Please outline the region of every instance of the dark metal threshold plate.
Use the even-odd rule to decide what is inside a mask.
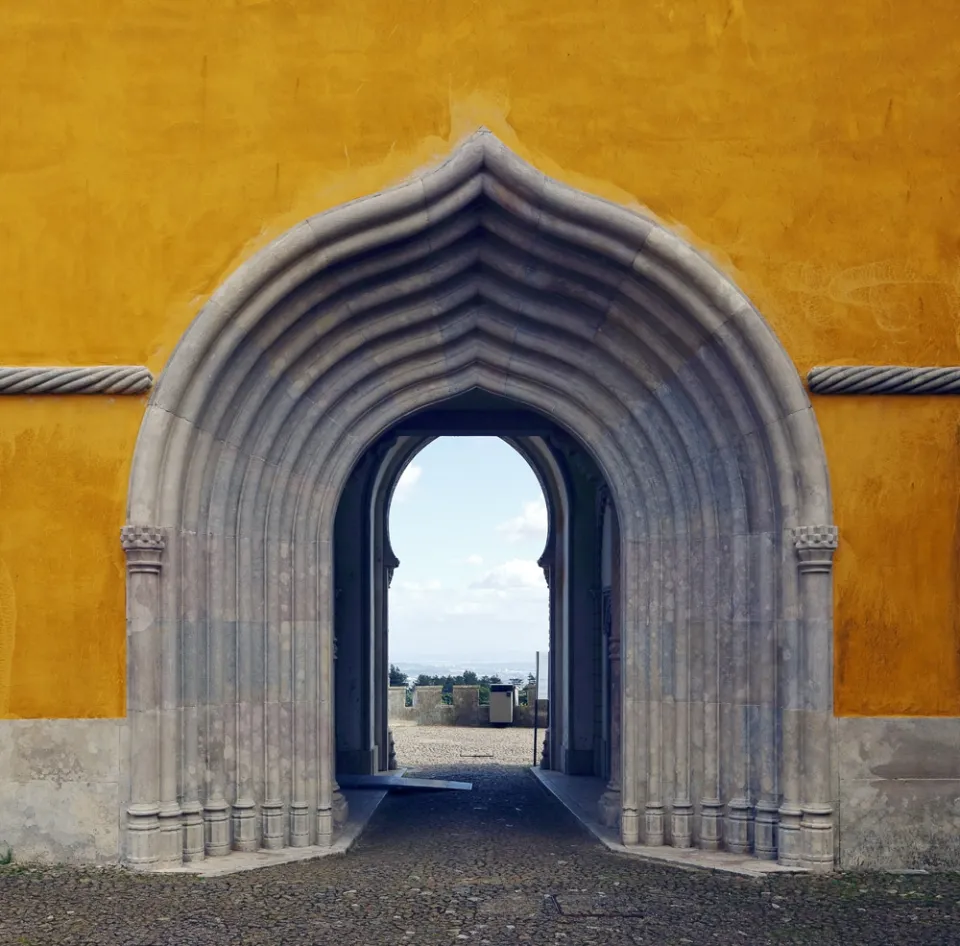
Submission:
[[[442,791],[446,790],[465,791],[472,791],[472,783],[437,779],[409,778],[397,775],[389,775],[337,774],[337,781],[341,788],[348,789],[367,789],[397,791]]]

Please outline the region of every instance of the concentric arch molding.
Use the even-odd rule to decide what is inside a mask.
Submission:
[[[164,541],[150,559],[127,552],[129,781],[125,861],[135,867],[171,866],[258,848],[331,846],[337,815],[334,642],[336,629],[335,527],[342,491],[365,452],[409,417],[477,391],[546,417],[590,453],[618,513],[619,581],[614,603],[621,633],[620,838],[627,845],[659,846],[694,836],[702,848],[778,859],[784,866],[824,869],[833,864],[832,578],[826,545],[833,520],[828,465],[803,379],[765,319],[729,278],[686,241],[646,216],[551,180],[483,130],[460,143],[445,160],[397,186],[303,220],[245,262],[217,289],[178,342],[150,395],[131,466],[126,524]],[[742,712],[678,714],[697,699],[717,709],[729,695],[742,694]]]
[[[960,394],[960,366],[933,367],[881,366],[832,366],[814,368],[806,375],[810,393],[824,395],[850,394],[923,395]]]
[[[68,367],[49,366],[33,367],[0,367],[0,395],[92,395],[134,395],[148,392],[153,387],[153,376],[146,367],[134,365],[92,366]]]

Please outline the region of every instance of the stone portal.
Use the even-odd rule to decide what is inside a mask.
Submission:
[[[608,777],[604,805],[626,844],[696,844],[825,869],[833,864],[831,557],[836,544],[826,465],[816,422],[796,370],[762,318],[731,282],[688,245],[654,221],[550,180],[482,131],[465,142],[445,163],[396,188],[304,221],[241,267],[209,301],[179,344],[151,396],[139,437],[131,477],[127,523],[130,774],[126,860],[143,868],[261,848],[330,844],[342,806],[335,778],[338,741],[359,768],[388,765],[382,623],[391,556],[380,531],[344,538],[336,521],[380,522],[358,478],[388,472],[390,450],[464,419],[462,397],[498,397],[513,424],[489,432],[511,437],[544,461],[584,469],[564,481],[552,513],[558,536],[544,561],[556,631],[549,750],[551,766]],[[356,660],[365,681],[356,733],[344,742],[336,726],[337,660]],[[336,592],[347,560],[356,562],[361,642],[351,642]],[[583,584],[607,553],[609,585]],[[605,489],[617,528],[597,517],[596,500]],[[604,589],[609,592],[610,627],[598,621]],[[592,662],[577,659],[588,632]],[[367,596],[371,562],[382,571]]]

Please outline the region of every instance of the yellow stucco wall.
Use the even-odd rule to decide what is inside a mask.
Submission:
[[[953,106],[960,88],[959,16],[954,0],[933,0],[914,9],[880,0],[781,2],[774,0],[476,2],[469,0],[211,0],[187,5],[169,0],[0,0],[0,348],[4,364],[144,363],[157,373],[204,299],[237,263],[296,220],[390,184],[447,151],[451,143],[483,123],[548,173],[622,202],[644,205],[712,253],[768,317],[801,371],[825,363],[958,363],[958,126]],[[123,714],[124,637],[122,557],[118,542],[129,462],[145,398],[0,399],[0,716],[106,716]],[[837,559],[837,707],[846,714],[960,714],[957,595],[960,399],[815,399],[830,461],[843,544]]]

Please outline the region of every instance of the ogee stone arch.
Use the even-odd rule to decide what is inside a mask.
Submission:
[[[602,472],[619,515],[622,678],[621,833],[625,844],[695,843],[821,868],[833,864],[831,558],[836,544],[826,463],[815,418],[797,372],[765,321],[733,284],[690,246],[652,220],[548,179],[483,130],[466,141],[442,165],[390,190],[303,221],[237,270],[208,302],[178,344],[152,393],[136,446],[123,542],[128,554],[128,711],[131,734],[127,861],[137,865],[163,865],[241,850],[330,843],[336,799],[332,721],[332,535],[338,499],[354,463],[378,436],[411,413],[477,387],[551,418],[587,448]]]

